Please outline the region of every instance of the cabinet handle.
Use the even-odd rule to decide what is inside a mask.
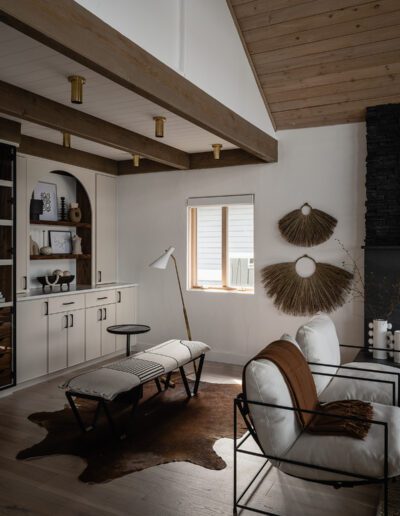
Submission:
[[[74,302],[65,302],[61,304],[65,305],[72,305],[76,303]]]
[[[121,291],[118,291],[118,303],[121,303],[122,299],[122,295]]]
[[[74,325],[74,318],[73,314],[70,314],[70,327],[72,328]]]
[[[103,300],[108,299],[108,296],[103,296],[105,297],[98,297],[97,300]]]
[[[22,278],[23,280],[23,290],[27,290],[27,276],[23,276]]]
[[[68,315],[64,315],[65,321],[65,325],[64,329],[68,328]]]
[[[104,320],[108,319],[107,318],[107,309],[105,308],[103,308],[104,312]]]
[[[99,309],[98,311],[99,317],[98,321],[102,321],[103,319],[102,314],[102,312],[103,314],[102,309]]]
[[[100,271],[98,271],[98,282],[101,282],[102,280],[102,272]]]
[[[45,308],[44,316],[45,315],[49,315],[49,305],[48,301],[46,301],[44,302]]]

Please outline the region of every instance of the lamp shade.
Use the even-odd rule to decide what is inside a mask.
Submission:
[[[166,269],[168,263],[171,256],[175,250],[175,248],[173,247],[169,247],[162,255],[149,265],[150,267],[160,269]]]

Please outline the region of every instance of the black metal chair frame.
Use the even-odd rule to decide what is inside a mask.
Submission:
[[[100,396],[95,396],[67,390],[65,394],[79,427],[84,434],[95,429],[102,408],[113,435],[121,439],[125,438],[127,434],[118,432],[116,426],[109,409],[109,405],[113,401],[108,401]],[[190,398],[197,394],[201,378],[202,371],[205,358],[204,352],[201,356],[189,361],[178,368],[181,375],[187,397]],[[151,381],[156,381],[158,394],[167,390],[170,386],[171,375],[176,370],[167,373],[164,382],[164,389],[161,388],[160,377],[153,378],[141,384],[126,392],[120,394],[127,395],[132,394],[132,406],[131,413],[133,415],[143,395],[143,385]],[[85,425],[75,401],[77,399],[86,399],[98,402],[94,414],[93,419],[90,425]],[[191,363],[195,364],[196,360],[199,360],[194,383],[193,391],[190,389],[189,382],[186,375],[184,367]]]
[[[350,487],[371,484],[382,484],[384,488],[384,516],[388,516],[388,485],[389,481],[388,470],[388,422],[365,419],[353,416],[329,415],[340,419],[368,422],[372,424],[382,426],[384,433],[384,453],[383,476],[379,478],[370,477],[347,471],[340,470],[287,459],[281,457],[265,454],[263,450],[254,427],[250,418],[249,405],[254,405],[275,408],[295,412],[312,414],[327,417],[324,412],[260,402],[246,399],[242,392],[234,401],[234,480],[233,513],[237,514],[238,509],[245,509],[249,511],[270,516],[280,516],[280,515],[255,508],[241,502],[243,498],[271,460],[287,463],[327,472],[353,477],[359,480],[339,481],[326,481],[296,477],[307,481],[319,484],[329,485],[335,488]],[[264,462],[242,492],[239,495],[237,483],[238,478],[237,463],[237,453],[263,458]],[[393,384],[393,405],[395,405],[395,382],[390,381],[340,375],[332,373],[312,373],[321,375],[366,381],[374,381],[380,383]],[[260,449],[260,453],[245,450],[241,448],[251,435]],[[237,431],[238,412],[241,416],[248,431],[239,441]],[[315,363],[320,366],[339,367],[334,365]],[[384,371],[368,370],[376,373],[391,374]]]

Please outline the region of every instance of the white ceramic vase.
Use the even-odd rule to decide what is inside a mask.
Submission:
[[[387,333],[389,328],[387,320],[379,319],[375,319],[373,322],[373,358],[382,360],[387,358],[388,354],[387,349]]]
[[[397,329],[394,333],[394,362],[396,363],[400,363],[400,331],[398,330]]]

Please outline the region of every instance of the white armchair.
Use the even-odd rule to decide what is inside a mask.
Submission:
[[[314,412],[294,407],[288,387],[278,367],[267,359],[251,360],[244,369],[244,392],[235,401],[234,466],[234,513],[241,508],[264,514],[272,514],[243,503],[244,497],[268,462],[284,473],[310,481],[331,485],[335,487],[352,487],[358,485],[372,483],[380,483],[385,486],[384,513],[387,516],[388,504],[388,483],[390,478],[400,475],[400,408],[384,404],[372,403],[374,415],[367,437],[363,440],[356,439],[345,436],[330,436],[313,434],[302,431],[296,416],[296,411]],[[266,459],[261,469],[242,493],[237,491],[238,458],[240,453],[255,455]],[[250,432],[239,440],[236,432],[237,418],[240,412]],[[245,449],[244,444],[249,435],[253,436],[260,449],[260,453],[250,452]],[[319,388],[323,393],[335,379],[335,372],[329,372],[334,378],[322,376]],[[372,380],[359,379],[358,382],[366,387]],[[345,416],[346,419],[355,419],[350,416]]]
[[[353,362],[341,364],[340,346],[335,327],[333,322],[328,315],[318,314],[297,330],[296,341],[301,349],[313,373],[318,395],[321,401],[328,402],[340,399],[357,399],[389,405],[398,405],[400,400],[400,369],[395,367],[367,362]],[[363,378],[370,381],[366,383]]]

